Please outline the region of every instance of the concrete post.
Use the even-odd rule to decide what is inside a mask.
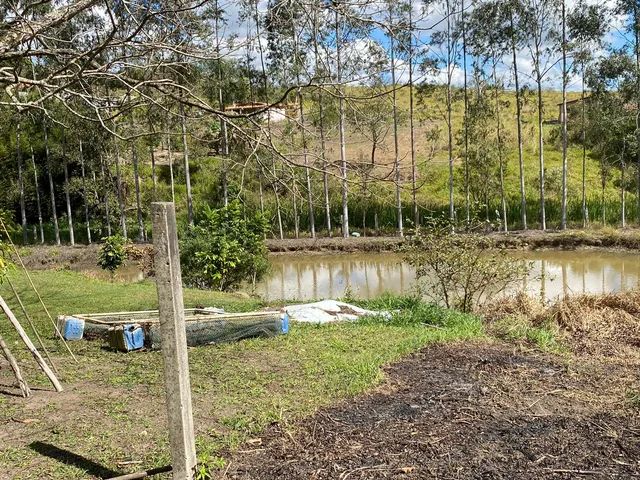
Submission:
[[[185,480],[192,480],[196,464],[195,442],[185,326],[183,297],[175,212],[174,204],[169,202],[152,202],[153,232],[153,241],[155,253],[154,263],[159,305],[159,316],[162,339],[162,345],[170,443],[174,479]]]

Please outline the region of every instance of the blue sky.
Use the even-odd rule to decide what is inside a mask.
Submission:
[[[371,33],[369,39],[362,39],[348,42],[344,48],[345,56],[357,63],[365,64],[371,56],[370,50],[372,41],[381,49],[388,50],[389,40],[382,28],[374,28]],[[414,18],[419,19],[415,23],[425,31],[417,36],[416,43],[426,50],[432,33],[446,28],[446,22],[442,21],[444,12],[435,7],[423,18],[421,11],[422,3],[417,1],[414,4]],[[225,30],[225,36],[236,35],[236,46],[233,56],[246,58],[246,48],[247,29],[246,24],[240,24],[237,3],[232,1],[222,6],[226,12],[228,20]],[[517,62],[522,85],[533,85],[531,55],[527,48],[522,48],[517,55]],[[619,48],[625,44],[622,18],[613,18],[610,29],[606,36],[605,41],[610,47]],[[560,59],[558,53],[547,60],[549,65],[556,65],[549,72],[545,80],[545,88],[561,89],[561,64],[555,62]],[[504,85],[510,88],[512,81],[511,57],[507,56],[497,69]],[[408,65],[402,59],[396,59],[397,75],[398,82],[406,82],[408,77]],[[460,63],[452,70],[452,80],[455,85],[462,85],[464,78],[462,65]],[[447,74],[446,68],[443,67],[436,75],[422,79],[442,83],[446,82]],[[581,89],[579,76],[571,75],[569,89],[576,91]],[[613,5],[616,0],[590,0],[590,3]],[[567,11],[574,8],[577,0],[567,0]],[[429,54],[444,58],[443,52],[432,49]],[[253,63],[258,67],[259,61],[254,45]],[[259,6],[261,12],[266,11],[266,0],[261,0]],[[467,63],[468,71],[471,71],[472,58],[468,58]],[[382,7],[382,3],[378,3],[377,8]],[[414,78],[420,77],[416,72]],[[267,48],[263,41],[263,48]]]

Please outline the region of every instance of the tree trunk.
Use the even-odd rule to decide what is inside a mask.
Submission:
[[[539,174],[540,210],[541,230],[546,232],[545,192],[545,181],[544,158],[543,106],[542,89],[542,77],[538,67],[537,66],[536,74],[537,90],[538,124]]]
[[[35,161],[33,146],[31,144],[30,148],[31,152],[31,158],[34,175],[34,179],[36,198],[37,211],[39,226],[40,238],[40,242],[44,245],[44,233],[40,194],[38,178],[38,173]]]
[[[273,162],[273,173],[274,179],[273,184],[273,188],[276,204],[276,211],[278,223],[279,231],[279,237],[282,241],[284,238],[283,225],[282,220],[280,199],[278,194],[277,187],[278,178],[276,172],[275,163],[275,159]]]
[[[508,231],[508,227],[504,177],[504,158],[502,144],[501,120],[498,81],[496,71],[496,62],[494,59],[493,68],[493,72],[495,92],[496,116],[496,123],[497,143],[499,163],[499,171],[501,207],[503,230],[506,234]]]
[[[625,183],[625,172],[626,166],[623,161],[621,164],[621,227],[624,228],[626,227],[626,204]]]
[[[295,174],[292,169],[292,192],[293,208],[294,230],[295,239],[299,239],[299,217],[297,201],[298,192],[297,188],[297,184]]]
[[[117,191],[120,213],[120,223],[123,237],[126,241],[128,237],[127,233],[126,214],[126,207],[123,189],[122,184],[120,162],[120,158],[119,147],[116,138],[115,143],[116,165],[116,171]]]
[[[262,168],[260,167],[257,171],[258,182],[259,190],[259,196],[260,210],[262,215],[264,216],[265,211],[264,200],[264,196],[262,178]]]
[[[168,133],[167,137],[168,161],[169,165],[170,180],[171,198],[173,203],[175,203],[175,184],[174,175],[173,162],[171,142],[171,138],[169,134]]]
[[[194,224],[194,219],[192,197],[191,184],[190,177],[189,156],[186,127],[186,119],[183,103],[180,106],[182,136],[184,159],[185,177],[187,201],[188,219],[189,226]]]
[[[82,184],[82,188],[83,204],[85,216],[85,223],[87,236],[87,240],[88,244],[92,244],[89,213],[87,193],[86,176],[84,159],[83,152],[83,144],[81,139],[79,142],[79,156],[81,168]]]
[[[312,191],[310,170],[308,164],[308,149],[305,128],[305,121],[303,101],[301,90],[301,88],[298,88],[297,95],[299,106],[299,116],[300,128],[303,152],[303,161],[305,169],[309,223],[309,227],[311,238],[316,238],[315,227],[315,222],[314,207]],[[296,63],[300,61],[299,56],[298,38],[294,30],[294,42]],[[300,86],[300,68],[296,68],[296,80],[298,85]]]
[[[221,138],[221,153],[223,157],[221,165],[223,204],[226,208],[228,204],[228,183],[227,158],[229,155],[229,150],[227,126],[225,119],[222,116],[220,120]],[[215,49],[218,60],[217,65],[218,87],[218,100],[219,108],[222,112],[224,109],[224,101],[222,83],[223,82],[222,65],[220,57],[219,15],[216,15],[215,22]],[[217,11],[219,8],[218,0],[215,0],[215,7]]]
[[[417,200],[417,178],[416,157],[415,138],[414,117],[413,66],[414,56],[413,33],[413,19],[412,15],[413,7],[413,0],[409,0],[409,30],[410,34],[409,53],[409,67],[408,71],[409,79],[409,115],[410,137],[411,160],[412,178],[412,205],[415,228],[419,227],[420,223]]]
[[[109,190],[109,186],[107,182],[107,178],[105,172],[105,165],[106,161],[102,155],[100,156],[101,164],[101,172],[103,188],[103,200],[105,216],[106,227],[108,236],[111,236],[112,234],[110,215],[109,206],[109,196],[108,194]]]
[[[562,1],[562,195],[561,218],[561,229],[564,230],[567,228],[567,167],[567,146],[568,142],[567,135],[567,88],[568,74],[567,70],[566,23],[566,12],[565,1]]]
[[[339,127],[340,149],[341,171],[342,201],[342,234],[344,238],[348,238],[350,233],[349,228],[348,190],[347,164],[346,151],[345,128],[344,93],[342,85],[341,51],[342,37],[341,39],[340,18],[337,9],[335,15],[335,28],[337,64],[336,65],[338,93],[339,97]]]
[[[636,87],[636,112],[635,117],[636,153],[637,175],[637,186],[636,197],[638,214],[637,215],[639,222],[640,220],[640,6],[637,0],[634,4],[633,16],[634,26],[634,41],[635,65],[636,69],[635,73]]]
[[[326,157],[326,148],[324,122],[323,92],[320,88],[318,95],[319,121],[320,152],[323,174],[323,189],[325,217],[325,223],[329,238],[332,237],[332,233],[331,214],[329,192],[328,163]],[[313,16],[314,40],[314,48],[315,68],[316,76],[320,71],[320,58],[318,46],[319,29],[318,24],[318,9],[315,7]]]
[[[583,62],[582,69],[582,78],[581,101],[581,114],[582,130],[581,134],[582,148],[582,206],[583,228],[587,227],[589,220],[586,197],[586,157],[587,159],[586,150],[586,116],[585,93],[585,67]]]
[[[391,29],[390,36],[390,50],[392,93],[392,109],[394,137],[394,165],[397,215],[397,223],[398,235],[403,238],[404,235],[401,190],[400,155],[399,149],[398,128],[397,100],[396,95],[396,79],[395,56],[395,33],[393,30],[393,7],[390,5],[389,16],[389,25]]]
[[[136,199],[136,208],[138,228],[138,241],[141,242],[145,241],[145,231],[141,199],[141,193],[139,169],[139,165],[137,148],[134,140],[131,140],[131,154],[134,173],[134,184]],[[131,126],[133,130],[133,120],[131,117]]]
[[[72,211],[70,199],[69,183],[68,168],[68,159],[66,153],[66,134],[63,130],[62,146],[63,152],[64,187],[65,193],[66,206],[70,239],[70,243],[73,247],[75,244],[75,237],[74,233]]]
[[[605,200],[606,178],[605,174],[603,169],[601,180],[601,195],[602,217],[602,222],[603,226],[606,226],[606,205]]]
[[[23,172],[23,164],[21,146],[20,127],[20,123],[18,123],[16,133],[16,150],[17,156],[18,178],[20,200],[21,222],[23,240],[23,244],[28,244],[28,236],[25,201],[25,194]]]
[[[51,160],[50,155],[48,137],[48,132],[47,128],[46,123],[43,124],[44,131],[45,151],[47,167],[49,185],[51,205],[52,209],[52,217],[54,225],[55,240],[57,245],[61,245],[60,237],[60,233],[57,214],[56,209],[56,204],[54,184],[53,180]]]
[[[452,222],[455,220],[454,193],[454,168],[453,153],[452,108],[452,48],[451,13],[450,0],[446,0],[447,22],[447,88],[446,92],[447,98],[446,102],[447,116],[448,144],[449,186],[449,217]]]
[[[518,149],[519,171],[521,206],[521,218],[523,231],[528,229],[527,220],[527,208],[525,184],[524,159],[523,150],[522,119],[519,79],[519,74],[517,64],[517,51],[515,39],[512,37],[511,41],[512,53],[512,58],[514,73],[516,104],[516,117],[517,129]],[[515,33],[513,18],[513,14],[511,14],[510,23],[511,28]]]
[[[150,144],[149,147],[151,163],[152,173],[153,195],[154,202],[155,201],[157,201],[157,182],[156,163],[154,149],[152,144]]]
[[[362,219],[362,223],[363,237],[366,237],[366,215],[367,211],[366,208],[363,208]]]
[[[464,92],[464,112],[463,117],[464,139],[464,164],[465,186],[465,200],[466,222],[467,228],[470,226],[470,194],[469,175],[468,152],[469,141],[467,121],[468,111],[468,95],[467,72],[467,52],[466,33],[465,10],[465,5],[464,0],[461,0],[461,17],[462,31],[463,53],[463,68],[464,82],[463,86]]]

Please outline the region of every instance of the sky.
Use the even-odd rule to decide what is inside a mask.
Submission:
[[[422,11],[422,2],[414,1],[414,16],[417,27],[424,31],[416,37],[416,45],[423,49],[431,49],[430,53],[443,59],[447,56],[436,48],[428,47],[431,35],[447,28],[442,9],[434,8],[425,16]],[[371,56],[371,43],[389,52],[389,40],[383,28],[372,28],[369,39],[350,40],[343,47],[344,56],[351,59],[354,64],[365,65]],[[245,59],[247,55],[247,24],[240,21],[239,3],[231,1],[222,5],[227,19],[223,37],[235,37],[235,45],[232,56]],[[529,50],[524,48],[517,52],[517,64],[522,85],[534,86],[533,73],[533,64]],[[605,44],[616,49],[625,44],[623,18],[612,18],[610,28],[605,38]],[[562,82],[560,56],[556,55],[548,60],[548,65],[555,65],[546,76],[544,87],[548,89],[560,89]],[[511,56],[507,55],[498,66],[498,75],[505,87],[512,88],[512,76]],[[443,65],[434,75],[420,75],[414,67],[414,79],[438,83],[445,83],[447,78],[447,67]],[[408,79],[408,63],[401,59],[395,59],[397,83],[406,83]],[[465,82],[461,59],[451,73],[453,85],[460,86]],[[571,74],[568,87],[569,91],[578,91],[582,88],[579,75]],[[254,67],[259,68],[260,64],[256,43],[252,54]],[[615,0],[586,0],[590,3],[604,4],[610,7],[615,4]],[[567,13],[572,11],[577,4],[577,0],[566,0]],[[258,7],[261,13],[265,13],[267,6],[266,0],[261,0]],[[472,58],[467,58],[467,71],[471,72]],[[383,2],[372,4],[374,8],[383,8]],[[383,76],[385,81],[390,82],[389,74]],[[262,49],[266,51],[266,43],[263,39]]]

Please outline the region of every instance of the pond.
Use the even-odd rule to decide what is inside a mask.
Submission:
[[[350,253],[338,254],[271,255],[272,269],[268,276],[256,286],[256,293],[267,299],[300,300],[342,297],[347,289],[360,298],[373,298],[385,292],[400,294],[415,292],[415,271],[398,256],[391,253]],[[640,277],[640,255],[633,252],[617,252],[598,250],[581,250],[569,251],[545,250],[510,253],[515,257],[532,263],[532,271],[514,290],[521,289],[546,301],[550,301],[569,294],[588,293],[605,293],[631,289],[638,285]]]

